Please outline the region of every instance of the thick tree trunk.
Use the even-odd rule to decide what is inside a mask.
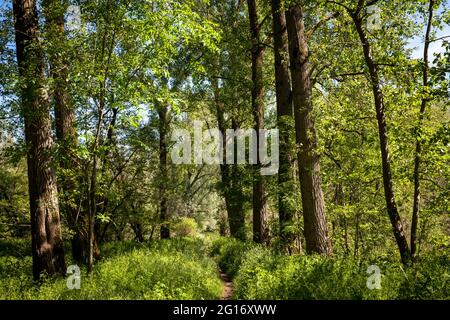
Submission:
[[[45,271],[48,275],[59,274],[64,275],[66,271],[61,230],[55,173],[51,166],[51,150],[52,146],[51,129],[51,120],[49,114],[49,100],[43,83],[44,79],[44,65],[42,53],[39,46],[38,33],[38,20],[35,0],[13,0],[13,7],[15,22],[16,51],[20,77],[23,85],[21,94],[22,102],[22,113],[25,123],[25,137],[28,147],[27,161],[32,235],[33,275],[35,279],[39,279],[41,273]]]
[[[289,203],[294,196],[295,187],[292,157],[292,152],[294,148],[291,137],[294,131],[293,125],[293,113],[291,87],[289,72],[289,62],[288,39],[285,14],[281,6],[281,0],[272,0],[272,7],[274,43],[275,80],[277,107],[277,123],[279,131],[280,142],[279,147],[280,163],[278,175],[278,203],[280,230],[280,237],[283,250],[291,253],[293,249],[295,239],[294,224],[295,209]]]
[[[414,260],[416,258],[417,250],[417,233],[420,208],[420,175],[421,149],[421,141],[420,137],[423,119],[428,100],[428,96],[422,98],[419,117],[419,121],[416,134],[417,134],[416,143],[414,163],[414,188],[413,205],[410,240],[411,255]],[[429,67],[428,60],[428,53],[433,17],[433,10],[435,2],[434,0],[429,0],[428,20],[427,27],[425,36],[425,40],[423,56],[423,68],[422,72],[423,80],[423,86],[424,90],[428,90],[428,71]],[[427,95],[428,92],[423,93]]]
[[[311,253],[318,253],[328,255],[332,253],[331,242],[328,235],[328,228],[325,215],[323,195],[321,185],[319,157],[316,150],[317,146],[317,140],[312,113],[312,95],[311,72],[302,8],[297,5],[292,5],[286,13],[289,42],[290,66],[291,71],[296,137],[296,141],[299,146],[298,159],[304,221],[304,234],[306,242],[306,252]]]
[[[75,234],[71,240],[72,246],[72,255],[75,261],[82,263],[86,263],[88,254],[88,226],[86,214],[82,207],[79,196],[76,195],[75,189],[80,187],[79,172],[80,174],[80,163],[75,151],[78,143],[75,122],[75,113],[69,94],[68,81],[69,63],[66,59],[64,52],[66,48],[66,37],[64,29],[64,14],[68,5],[64,0],[62,6],[59,1],[49,0],[45,0],[42,4],[46,22],[47,34],[52,45],[49,51],[49,59],[51,67],[51,74],[54,83],[52,92],[54,103],[54,108],[56,128],[56,135],[59,146],[59,165],[61,170],[58,175],[60,188],[59,195],[61,212],[65,212],[65,217],[69,227]]]
[[[264,128],[264,95],[263,72],[263,61],[264,47],[261,42],[260,35],[260,28],[257,11],[256,0],[247,0],[248,7],[251,39],[252,45],[251,51],[252,67],[252,80],[253,84],[252,91],[252,107],[255,125],[254,128],[257,134],[257,149],[259,150],[261,143],[259,135],[259,130]],[[267,209],[267,197],[265,189],[265,180],[260,171],[261,165],[258,153],[257,163],[254,167],[253,176],[253,240],[258,243],[267,243],[269,239],[268,214]]]
[[[160,178],[161,179],[160,184],[159,190],[160,196],[160,212],[159,216],[160,220],[160,239],[166,239],[170,238],[170,230],[168,224],[168,214],[166,189],[166,185],[165,181],[167,178],[167,115],[167,107],[164,105],[158,105],[157,110],[159,118],[159,156]]]
[[[378,69],[371,52],[371,48],[365,32],[362,26],[362,19],[359,15],[359,13],[351,14],[363,48],[364,56],[368,69],[373,92],[378,126],[382,163],[382,167],[384,190],[387,210],[393,229],[394,234],[400,253],[402,262],[407,265],[411,259],[411,254],[404,231],[402,222],[396,205],[393,187],[393,183],[389,157],[388,139],[385,115],[385,108],[383,100],[383,95],[380,84]]]

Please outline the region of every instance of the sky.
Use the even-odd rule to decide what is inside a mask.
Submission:
[[[434,57],[434,54],[438,53],[443,52],[442,44],[444,40],[450,41],[450,25],[446,25],[443,30],[438,30],[434,38],[440,38],[448,35],[449,38],[437,41],[430,43],[429,48],[429,59],[432,61]],[[423,58],[424,39],[424,35],[413,38],[409,41],[408,48],[413,49],[412,58],[416,59]],[[423,34],[426,33],[424,29]]]

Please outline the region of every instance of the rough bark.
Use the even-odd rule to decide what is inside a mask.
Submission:
[[[364,30],[362,24],[362,19],[360,15],[360,9],[354,13],[350,13],[360,39],[362,45],[365,61],[368,68],[374,99],[374,103],[376,111],[380,144],[380,148],[382,161],[382,172],[385,198],[387,210],[393,229],[394,234],[403,264],[408,264],[411,259],[411,253],[409,248],[401,219],[396,205],[393,184],[391,168],[389,157],[388,137],[385,113],[385,109],[382,90],[380,84],[378,68],[372,55],[370,43]]]
[[[420,205],[420,168],[422,147],[421,146],[420,132],[425,113],[426,108],[429,98],[425,95],[422,99],[421,103],[418,126],[415,150],[414,167],[414,186],[413,205],[410,240],[411,255],[414,260],[416,258],[417,250],[417,232],[419,219]],[[424,90],[428,90],[428,72],[429,68],[428,59],[428,54],[433,17],[433,10],[435,2],[434,0],[430,0],[429,3],[428,17],[423,56],[422,83]],[[423,94],[428,94],[428,91]]]
[[[280,142],[279,145],[279,157],[280,163],[278,175],[278,204],[280,231],[280,237],[283,250],[291,253],[293,249],[295,240],[294,223],[295,209],[290,206],[288,200],[294,196],[293,193],[295,191],[293,165],[292,160],[293,158],[291,153],[294,148],[290,140],[291,135],[294,131],[293,124],[293,113],[291,89],[291,85],[289,71],[289,62],[288,39],[285,14],[281,6],[281,0],[272,0],[272,5],[274,49],[275,77],[277,116],[277,124],[279,131]]]
[[[52,159],[51,155],[52,151],[51,122],[49,111],[50,104],[44,84],[44,63],[38,37],[38,20],[35,0],[13,0],[13,6],[15,25],[16,51],[21,85],[22,113],[25,124],[25,139],[28,146],[27,158],[32,240],[33,272],[34,279],[39,279],[41,273],[45,272],[49,275],[59,274],[64,275],[66,270],[60,222],[58,198],[55,174],[51,165]]]
[[[254,128],[257,134],[257,147],[258,151],[261,143],[259,137],[259,130],[264,128],[264,94],[263,71],[263,60],[264,48],[260,38],[260,25],[258,19],[257,9],[255,0],[247,0],[248,8],[251,39],[252,46],[251,51],[252,73],[252,108],[254,120]],[[260,173],[261,164],[258,153],[257,163],[254,167],[253,174],[253,240],[258,243],[267,243],[269,240],[268,215],[267,208],[267,197],[265,189],[265,179]]]
[[[83,210],[80,197],[76,195],[75,189],[80,187],[80,163],[76,153],[76,149],[78,144],[75,120],[75,111],[70,97],[68,85],[68,76],[70,64],[64,52],[66,48],[66,37],[64,29],[64,14],[68,5],[66,1],[61,2],[52,0],[46,0],[42,3],[44,15],[46,20],[46,29],[51,45],[48,52],[51,76],[53,80],[52,94],[54,107],[56,134],[57,141],[59,146],[58,150],[59,166],[60,170],[58,174],[60,209],[74,235],[71,240],[72,248],[72,255],[75,261],[82,263],[86,263],[88,254],[88,240],[87,219],[85,210]]]
[[[289,42],[290,68],[291,72],[296,138],[298,146],[298,160],[304,222],[304,234],[306,242],[306,252],[311,253],[318,253],[328,255],[332,253],[331,242],[328,235],[328,228],[325,215],[323,194],[321,185],[319,155],[317,153],[317,139],[315,131],[313,115],[311,73],[311,67],[303,17],[302,7],[293,4],[286,12],[287,27]]]

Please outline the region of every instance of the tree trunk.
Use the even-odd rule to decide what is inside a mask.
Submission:
[[[53,142],[51,135],[51,120],[49,114],[49,102],[46,90],[44,86],[44,63],[38,37],[38,20],[35,0],[13,0],[13,6],[15,26],[16,51],[20,77],[22,82],[21,96],[22,100],[22,113],[25,124],[25,139],[28,146],[27,160],[32,236],[33,273],[34,279],[39,279],[41,273],[45,271],[48,275],[59,274],[64,275],[66,270],[61,230],[55,173],[51,166],[51,150]]]
[[[61,170],[58,175],[60,188],[59,195],[61,212],[66,212],[65,216],[69,227],[75,234],[71,240],[72,246],[72,255],[75,261],[82,263],[86,263],[88,254],[88,226],[86,214],[81,205],[80,197],[76,195],[75,189],[80,187],[79,175],[80,169],[80,165],[79,160],[76,154],[76,150],[78,143],[75,122],[75,114],[72,102],[69,95],[68,82],[69,63],[65,57],[64,51],[66,47],[66,38],[64,28],[64,14],[67,8],[67,4],[65,1],[62,6],[58,1],[50,0],[45,0],[42,4],[46,22],[46,27],[50,42],[52,45],[49,51],[49,58],[51,70],[51,74],[54,84],[52,92],[54,103],[54,107],[56,130],[56,135],[59,146],[59,165]]]
[[[394,234],[400,252],[402,263],[408,264],[411,258],[411,254],[404,231],[402,222],[396,205],[393,187],[392,175],[390,166],[388,142],[388,138],[385,115],[385,108],[383,100],[383,94],[381,88],[379,79],[378,68],[371,53],[371,48],[365,32],[362,26],[362,19],[358,12],[351,14],[363,48],[365,61],[367,65],[371,82],[378,125],[379,136],[382,162],[382,167],[384,191],[388,214],[392,225]]]
[[[420,173],[421,151],[421,129],[427,103],[429,99],[427,96],[422,97],[419,118],[419,122],[417,127],[417,131],[414,165],[414,188],[413,205],[410,240],[411,252],[412,259],[416,259],[417,249],[417,245],[416,245],[420,206]],[[428,94],[428,71],[429,67],[428,62],[428,53],[433,16],[433,9],[435,2],[434,0],[429,1],[428,19],[427,28],[425,36],[425,40],[423,56],[423,71],[422,69],[423,83],[424,95]]]
[[[279,131],[280,142],[279,146],[280,162],[278,177],[278,207],[279,213],[280,235],[282,249],[289,253],[293,250],[295,239],[294,223],[295,209],[289,204],[289,200],[293,198],[295,189],[294,176],[292,158],[292,151],[294,147],[290,137],[294,131],[293,125],[293,113],[291,87],[289,72],[289,62],[288,39],[285,14],[281,7],[281,0],[272,0],[273,31],[274,35],[274,51],[275,73],[275,80],[277,108],[277,123]]]
[[[257,134],[257,149],[259,150],[261,144],[259,130],[264,128],[264,95],[263,72],[263,59],[264,47],[261,42],[260,35],[260,28],[257,11],[256,0],[247,0],[248,7],[251,39],[252,45],[251,51],[252,69],[252,80],[253,84],[252,91],[252,106],[254,121],[255,123],[254,128]],[[261,164],[258,153],[257,159],[257,163],[254,167],[253,174],[253,240],[258,243],[268,243],[269,238],[267,203],[267,197],[265,189],[265,178],[260,174]]]
[[[170,238],[170,230],[168,224],[168,216],[167,199],[166,190],[167,168],[167,107],[164,105],[157,105],[157,111],[159,118],[159,156],[160,178],[159,194],[160,194],[160,237],[162,239],[166,239]]]
[[[312,99],[311,68],[303,18],[303,12],[301,7],[293,4],[286,13],[289,43],[290,65],[291,72],[296,136],[296,141],[299,146],[298,159],[304,221],[304,234],[306,242],[306,252],[311,253],[317,253],[329,255],[333,252],[328,234],[328,228],[325,215],[323,195],[321,185],[319,157],[316,150],[317,146],[317,140],[312,113]]]
[[[230,235],[235,238],[242,240],[246,240],[245,225],[245,220],[242,199],[242,190],[239,186],[239,180],[238,169],[236,165],[226,164],[226,155],[224,151],[223,156],[223,164],[220,165],[221,181],[221,188],[224,197],[230,231]],[[224,105],[221,100],[219,87],[217,78],[212,78],[211,81],[214,92],[214,97],[216,108],[216,115],[218,124],[218,128],[224,138],[223,141],[223,150],[226,150],[226,124],[224,116]],[[236,148],[237,141],[234,137],[234,145]],[[234,152],[235,161],[236,159],[236,152]]]
[[[88,247],[87,266],[88,272],[92,271],[95,256],[98,249],[95,231],[95,220],[97,213],[97,182],[98,160],[98,150],[101,131],[101,126],[103,121],[105,100],[104,95],[104,88],[100,99],[100,103],[96,113],[98,117],[97,122],[94,140],[91,148],[92,160],[92,168],[90,172],[88,164],[86,171],[87,193],[87,209],[88,213],[87,218],[87,229]]]
[[[141,243],[144,242],[143,230],[142,225],[140,222],[130,222],[131,227],[133,231],[135,234],[135,240],[136,240]]]

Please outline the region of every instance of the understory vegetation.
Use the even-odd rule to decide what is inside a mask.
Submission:
[[[216,299],[220,297],[222,285],[215,263],[208,256],[208,250],[205,242],[199,239],[183,238],[175,239],[148,242],[144,243],[130,242],[118,242],[107,244],[102,248],[108,258],[101,261],[97,264],[92,274],[87,275],[86,270],[82,269],[81,276],[80,289],[68,290],[67,281],[68,277],[55,279],[44,279],[39,283],[34,282],[30,272],[32,262],[27,241],[0,241],[0,299],[134,299]]]
[[[421,258],[413,267],[405,268],[395,257],[375,256],[356,259],[352,257],[325,257],[318,255],[285,255],[276,250],[252,243],[208,234],[194,238],[189,237],[143,242],[127,241],[108,243],[101,248],[107,258],[97,264],[92,274],[88,275],[85,269],[81,270],[80,289],[69,289],[66,282],[70,275],[63,278],[45,278],[36,283],[30,274],[31,262],[27,240],[0,241],[0,299],[188,299],[220,299],[223,284],[217,271],[222,270],[232,278],[234,285],[233,299],[276,299],[378,299],[450,299],[450,255],[447,251],[429,253]],[[370,265],[376,265],[381,273],[380,288],[369,289],[367,285],[371,275],[367,270]]]
[[[336,257],[328,258],[318,255],[295,255],[289,256],[259,245],[244,243],[237,240],[221,238],[213,243],[212,251],[220,267],[234,278],[235,294],[234,299],[366,299],[450,299],[450,255],[448,251],[431,253],[424,256],[412,268],[405,268],[395,257],[385,256],[375,256],[356,259],[351,257]],[[380,288],[369,289],[367,283],[371,274],[366,271],[371,264],[377,266],[381,272],[381,279]]]

